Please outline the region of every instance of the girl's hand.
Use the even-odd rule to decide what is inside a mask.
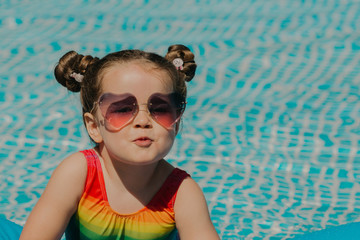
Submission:
[[[218,240],[220,239],[211,221],[206,201],[201,189],[195,181],[190,178],[184,180],[179,189],[177,195],[174,208],[175,212],[175,217],[176,225],[180,235],[180,238],[186,240],[202,240],[200,239],[209,240]]]

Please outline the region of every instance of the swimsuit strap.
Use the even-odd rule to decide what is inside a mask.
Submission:
[[[176,167],[168,177],[158,192],[151,201],[148,205],[148,208],[153,208],[151,207],[157,208],[161,206],[159,205],[165,206],[173,211],[174,209],[174,205],[176,198],[178,190],[183,180],[190,176],[189,174],[182,170]]]

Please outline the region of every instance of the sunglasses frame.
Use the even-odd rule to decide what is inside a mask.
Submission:
[[[100,122],[110,131],[119,131],[133,121],[139,112],[145,110],[140,110],[139,105],[146,105],[147,110],[146,110],[151,118],[160,125],[168,130],[180,120],[185,110],[187,102],[186,102],[184,97],[180,94],[176,92],[168,93],[170,94],[155,93],[151,95],[148,99],[146,103],[139,104],[136,97],[130,93],[118,94],[108,92],[101,94],[98,100],[94,102],[93,108],[91,109],[90,113],[95,113],[97,105],[104,120]],[[126,96],[122,99],[126,99],[128,97],[133,97],[136,101],[132,104],[135,106],[135,110],[132,113],[132,115],[127,122],[120,127],[116,127],[111,124],[107,119],[105,113],[105,117],[102,109],[101,111],[101,105],[104,101],[104,95],[116,96],[114,97]],[[163,100],[167,100],[173,98],[177,99],[181,98],[180,102],[177,103],[182,107],[175,108],[175,112],[180,111],[175,121],[168,127],[164,126],[152,113],[150,106],[154,105],[150,101],[157,96]],[[106,109],[106,112],[111,105],[112,104],[118,102],[116,101],[110,103]]]

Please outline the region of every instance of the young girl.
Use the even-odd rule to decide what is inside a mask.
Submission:
[[[58,82],[73,92],[80,91],[84,122],[88,133],[95,145],[93,149],[86,150],[70,155],[55,170],[43,194],[31,213],[25,225],[20,239],[60,239],[64,232],[67,240],[80,239],[176,239],[178,234],[183,239],[220,239],[211,221],[204,196],[198,185],[193,181],[185,171],[175,168],[163,159],[172,147],[186,103],[186,81],[190,81],[194,76],[196,67],[194,56],[186,46],[173,44],[164,58],[156,54],[135,50],[126,50],[109,54],[101,59],[80,55],[73,51],[69,52],[62,57],[55,69],[55,76]]]

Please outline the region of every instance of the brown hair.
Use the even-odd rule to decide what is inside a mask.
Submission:
[[[143,60],[154,65],[156,69],[163,70],[167,72],[173,81],[174,87],[174,91],[179,93],[186,98],[187,91],[185,82],[191,81],[195,74],[195,71],[197,66],[194,60],[194,54],[185,45],[173,45],[168,48],[168,52],[164,58],[154,53],[137,50],[125,50],[108,54],[101,59],[87,55],[85,56],[72,51],[65,54],[59,61],[55,68],[54,72],[56,80],[70,91],[75,92],[80,92],[83,113],[90,112],[93,107],[93,105],[98,99],[101,93],[101,83],[103,75],[106,69],[116,64],[128,62],[136,60]],[[177,58],[181,58],[184,63],[182,68],[177,70],[172,61]],[[73,77],[72,73],[75,73],[83,75],[83,79],[80,83]]]

